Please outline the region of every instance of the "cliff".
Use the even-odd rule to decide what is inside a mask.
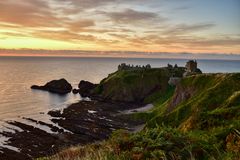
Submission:
[[[175,68],[169,68],[164,68],[143,69],[133,70],[120,70],[114,73],[109,75],[107,78],[103,79],[97,87],[93,92],[94,94],[99,96],[105,99],[116,101],[135,102],[143,102],[149,96],[156,93],[165,93],[169,87],[168,82],[171,76],[175,76],[182,77],[184,72],[185,68],[181,67]]]

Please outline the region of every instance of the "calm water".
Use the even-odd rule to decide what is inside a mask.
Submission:
[[[0,128],[6,125],[3,121],[10,120],[18,120],[22,117],[29,117],[49,122],[49,118],[47,114],[39,114],[42,112],[46,113],[52,109],[60,109],[68,105],[81,99],[79,95],[70,94],[65,96],[60,96],[41,91],[34,91],[29,88],[33,84],[44,84],[48,81],[55,79],[66,78],[73,86],[77,86],[80,80],[86,80],[97,83],[109,74],[117,69],[117,65],[124,62],[129,64],[142,65],[150,64],[154,67],[160,67],[165,66],[169,63],[174,64],[178,64],[179,66],[183,66],[187,60],[161,59],[131,59],[109,58],[54,58],[10,57],[0,57]],[[207,60],[199,60],[199,68],[201,68],[203,72],[240,72],[240,61]]]

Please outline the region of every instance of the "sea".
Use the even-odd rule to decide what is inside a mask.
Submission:
[[[154,59],[132,58],[97,58],[63,57],[0,57],[0,131],[9,128],[7,121],[25,121],[23,117],[31,118],[49,123],[51,123],[50,118],[47,113],[50,110],[61,110],[71,104],[83,99],[80,95],[69,94],[62,96],[42,91],[32,90],[30,88],[32,84],[42,85],[51,80],[65,78],[76,88],[80,80],[86,80],[94,83],[98,83],[109,74],[117,70],[118,65],[122,63],[137,65],[145,65],[149,64],[153,67],[163,67],[169,64],[181,66],[184,66],[188,59]],[[197,60],[198,66],[203,72],[208,73],[240,72],[240,60]]]

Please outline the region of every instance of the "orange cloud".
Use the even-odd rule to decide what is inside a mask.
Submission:
[[[18,2],[11,0],[7,1],[0,1],[0,21],[2,22],[19,25],[27,27],[41,27],[39,26],[49,27],[59,25],[60,19],[54,16],[48,6],[44,1],[38,0],[33,0],[35,1],[30,0],[26,0],[22,1],[23,0],[17,1]]]

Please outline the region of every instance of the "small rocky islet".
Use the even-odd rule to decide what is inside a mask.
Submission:
[[[72,86],[67,80],[63,79],[58,79],[60,80],[53,80],[49,82],[42,86],[36,85],[31,86],[31,89],[35,89],[39,90],[48,91],[52,93],[62,94],[66,94],[71,92],[72,90]]]
[[[0,155],[1,159],[30,159],[52,155],[66,147],[74,145],[84,145],[109,138],[112,132],[119,129],[123,129],[131,131],[136,130],[136,126],[140,126],[146,123],[144,119],[136,119],[128,114],[124,114],[126,110],[133,110],[141,107],[149,103],[155,103],[156,99],[172,91],[173,97],[169,103],[165,112],[166,116],[171,116],[172,112],[178,105],[192,97],[198,91],[192,86],[188,86],[178,85],[183,77],[195,77],[194,75],[202,74],[201,70],[197,68],[197,61],[188,61],[185,67],[181,67],[169,65],[162,68],[153,68],[149,65],[145,66],[132,66],[124,64],[119,65],[118,70],[107,77],[98,84],[94,84],[90,82],[82,80],[79,84],[77,89],[72,89],[71,84],[64,79],[54,80],[43,86],[32,86],[31,88],[59,94],[67,94],[72,91],[75,94],[79,94],[83,97],[89,97],[91,101],[80,101],[67,107],[62,111],[49,111],[48,113],[51,117],[52,125],[44,122],[25,117],[24,119],[36,124],[39,124],[50,128],[51,133],[45,131],[30,125],[15,121],[7,123],[13,126],[17,126],[22,131],[16,130],[14,133],[5,131],[0,134],[8,138],[7,145],[20,149],[17,152],[8,148],[0,148]],[[202,78],[208,79],[207,74],[203,74]],[[164,122],[169,118],[159,117]],[[187,81],[188,78],[184,78],[184,82]],[[168,100],[163,98],[161,101]],[[217,75],[213,75],[215,78]]]

